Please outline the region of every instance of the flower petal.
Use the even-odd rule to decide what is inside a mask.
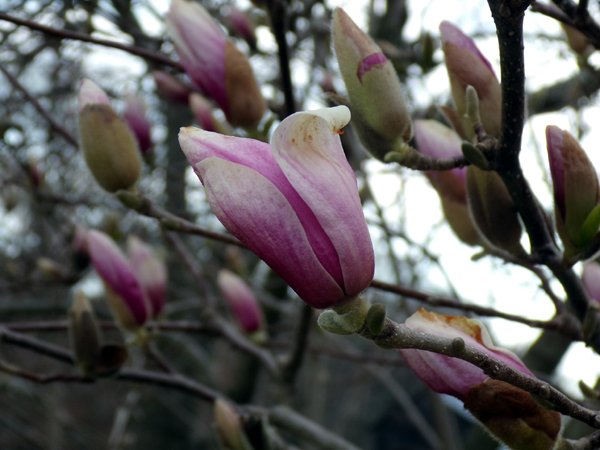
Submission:
[[[301,198],[285,176],[274,157],[269,145],[257,140],[227,136],[190,127],[182,129],[179,137],[180,145],[192,167],[197,167],[197,163],[211,156],[242,165],[255,171],[271,182],[289,202],[306,233],[309,242],[319,261],[341,286],[343,286],[343,278],[337,251],[333,244],[309,205]],[[200,172],[196,171],[202,181]]]
[[[275,131],[271,141],[274,154],[277,162],[296,191],[314,213],[336,250],[342,272],[345,291],[348,296],[355,296],[368,286],[373,276],[374,268],[374,257],[372,245],[358,193],[355,176],[345,157],[338,134],[339,130],[350,120],[349,110],[343,106],[310,112],[300,112],[286,118]]]
[[[87,232],[87,246],[93,266],[104,281],[113,292],[119,296],[126,306],[132,317],[138,325],[145,323],[149,315],[149,306],[142,288],[136,276],[129,263],[121,251],[114,242],[105,234],[95,230],[91,230]]]
[[[214,157],[210,157],[195,165],[196,169],[205,187],[208,199],[215,214],[226,228],[261,258],[291,286],[306,303],[318,308],[324,308],[332,304],[338,303],[344,294],[336,282],[320,263],[310,245],[301,222],[287,199],[276,186],[258,172],[242,165]]]
[[[532,373],[518,357],[508,350],[494,346],[492,341],[485,327],[477,321],[461,316],[448,316],[427,311],[421,308],[404,322],[409,328],[438,336],[454,339],[461,338],[467,347],[479,350],[517,370],[532,377]],[[488,378],[481,369],[465,361],[426,351],[410,349],[398,350],[405,358],[408,364],[427,385],[437,392],[450,394],[464,401],[470,388]]]
[[[167,31],[173,40],[182,63],[188,75],[203,92],[213,98],[226,113],[228,112],[228,103],[225,91],[225,43],[227,39],[224,32],[206,10],[198,3],[181,0],[173,0],[169,11],[166,16]]]

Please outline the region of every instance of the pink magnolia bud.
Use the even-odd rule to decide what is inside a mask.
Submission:
[[[582,282],[590,298],[600,304],[600,264],[595,261],[589,261],[584,264],[582,278]]]
[[[127,241],[127,251],[129,262],[149,301],[152,311],[152,317],[156,318],[164,308],[166,298],[167,282],[167,271],[164,263],[154,253],[150,247],[138,238],[134,236],[130,236]]]
[[[465,361],[431,352],[412,349],[401,349],[400,352],[409,366],[421,380],[436,392],[452,395],[464,401],[472,387],[483,382],[489,378],[481,369]],[[405,325],[411,329],[446,338],[459,338],[463,340],[466,346],[482,351],[492,357],[527,375],[534,376],[517,356],[507,350],[494,346],[487,330],[480,322],[461,316],[450,316],[428,311],[422,308],[406,320]]]
[[[528,392],[504,382],[491,379],[479,368],[463,360],[427,351],[412,349],[401,349],[401,353],[408,365],[423,382],[436,392],[451,395],[464,402],[464,406],[494,435],[513,449],[520,450],[553,450],[560,429],[560,415],[555,411],[549,411],[539,404]],[[508,350],[494,346],[486,329],[481,323],[465,317],[444,315],[420,309],[406,320],[406,326],[411,329],[450,339],[461,339],[467,348],[478,350],[528,376],[534,376],[518,357]]]
[[[136,328],[144,324],[150,318],[150,306],[143,288],[130,264],[114,241],[102,232],[90,229],[87,233],[87,246],[92,263],[97,272],[104,282],[106,287],[109,303],[116,317],[125,328]]]
[[[220,442],[225,450],[254,450],[246,435],[241,417],[234,407],[227,401],[219,398],[214,401],[214,417],[216,428]]]
[[[338,62],[348,93],[355,125],[362,143],[376,157],[382,160],[388,152],[394,150],[400,143],[410,140],[412,133],[411,119],[407,110],[399,79],[391,63],[369,36],[362,32],[347,14],[339,7],[333,12],[332,37]]]
[[[477,245],[481,244],[479,233],[473,223],[468,210],[466,190],[466,168],[457,168],[445,171],[430,171],[425,173],[439,196],[445,216],[450,226],[459,239],[469,245]],[[434,120],[415,120],[414,125],[415,140],[419,150],[424,154],[433,158],[446,159],[462,155],[461,148],[462,141],[453,130]]]
[[[245,12],[232,6],[225,17],[229,27],[234,33],[244,39],[252,49],[256,49],[256,41],[255,28],[254,24],[246,12]]]
[[[102,89],[89,79],[84,79],[81,84],[78,96],[79,110],[81,113],[86,106],[101,105],[106,105],[110,106],[110,101],[106,93]]]
[[[582,148],[572,135],[554,126],[547,126],[546,131],[547,147],[554,192],[555,213],[557,230],[565,247],[565,253],[572,254],[584,249],[597,232],[600,219],[594,212],[600,200],[600,189],[595,169]]]
[[[231,125],[250,127],[256,126],[266,111],[266,106],[248,60],[231,42],[220,27],[200,4],[181,0],[173,0],[167,16],[167,29],[174,42],[182,63],[188,75],[203,93],[214,99],[224,112]]]
[[[131,94],[127,94],[125,98],[125,108],[123,116],[125,120],[136,137],[140,150],[142,154],[146,154],[152,149],[151,125],[147,117],[145,102],[139,96]]]
[[[482,238],[487,244],[510,252],[516,255],[520,255],[523,251],[520,241],[522,230],[517,211],[511,196],[501,178],[496,172],[483,170],[472,165],[467,168],[467,188],[468,204],[472,219]]]
[[[89,80],[84,80],[79,91],[79,128],[81,145],[87,166],[100,186],[110,192],[133,187],[139,178],[141,170],[141,160],[136,140],[125,121],[114,112],[109,103],[107,96],[99,87]]]
[[[153,71],[152,76],[157,89],[158,94],[165,99],[174,102],[187,104],[189,95],[192,91],[191,88],[185,85],[176,78],[166,72],[158,71]]]
[[[197,121],[201,128],[207,131],[218,131],[218,126],[215,118],[213,114],[213,105],[205,98],[201,94],[194,93],[189,96],[189,105]]]
[[[345,157],[338,134],[350,119],[349,109],[343,106],[314,111],[295,113],[284,120],[273,133],[270,145],[256,140],[226,136],[191,128],[182,128],[179,137],[180,145],[204,186],[213,211],[226,228],[260,257],[291,286],[306,303],[317,308],[325,308],[343,303],[357,295],[369,285],[374,273],[374,254],[358,193],[355,176]]]
[[[493,136],[499,136],[501,129],[501,108],[502,102],[500,84],[489,62],[479,50],[472,39],[467,36],[459,29],[449,22],[445,21],[440,24],[441,37],[446,66],[450,81],[453,99],[460,116],[464,116],[466,112],[466,104],[465,91],[468,85],[474,86],[479,98],[481,120],[487,133]],[[468,129],[464,131],[470,136],[474,131]]]
[[[262,327],[263,320],[260,307],[253,292],[243,279],[231,272],[223,269],[219,271],[217,281],[220,290],[229,307],[230,311],[239,324],[243,331],[249,334],[259,331]]]

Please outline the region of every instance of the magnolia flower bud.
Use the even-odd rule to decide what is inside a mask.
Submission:
[[[467,36],[459,29],[449,22],[445,21],[440,24],[440,29],[446,66],[450,81],[453,99],[460,116],[464,117],[466,113],[466,104],[465,93],[467,86],[472,85],[475,89],[479,97],[481,120],[486,132],[492,136],[500,136],[501,128],[501,109],[502,101],[500,84],[489,62],[479,50],[472,39]],[[468,137],[472,136],[473,129],[464,129]]]
[[[520,241],[522,229],[516,208],[507,189],[499,175],[492,171],[485,171],[470,165],[467,170],[467,188],[468,204],[472,219],[480,233],[481,237],[491,245],[518,255],[523,251]]]
[[[584,249],[596,235],[600,224],[600,217],[598,207],[600,200],[600,188],[595,169],[584,151],[576,140],[569,133],[554,126],[547,126],[546,131],[547,146],[554,193],[555,212],[557,231],[564,245],[566,255],[570,256]]]
[[[221,399],[217,399],[214,403],[214,414],[215,422],[220,441],[225,450],[254,450],[244,431],[242,422],[240,417],[232,405],[225,400]]]
[[[76,362],[84,374],[92,373],[97,363],[100,354],[101,342],[100,330],[96,322],[95,315],[90,303],[86,296],[81,291],[75,293],[69,315],[70,321],[70,328],[69,326],[71,345],[74,351]]]
[[[221,135],[191,128],[182,129],[179,137],[180,145],[205,188],[208,200],[215,214],[227,229],[260,257],[291,286],[306,303],[317,308],[326,308],[344,303],[355,297],[371,283],[374,270],[374,253],[358,193],[355,176],[346,159],[340,141],[339,132],[350,120],[349,109],[343,106],[308,112],[299,112],[288,117],[274,130],[270,145],[256,140]]]
[[[125,96],[125,108],[123,116],[135,136],[142,154],[147,154],[152,149],[151,125],[147,117],[145,102],[140,97],[130,93]]]
[[[484,382],[471,388],[464,403],[465,407],[496,437],[514,450],[553,450],[559,434],[561,425],[561,417],[558,412],[546,409],[535,400],[532,395],[523,390],[503,381],[489,379]]]
[[[262,96],[247,57],[238,50],[204,8],[198,3],[194,3],[183,0],[173,0],[167,16],[167,29],[174,42],[182,63],[189,77],[204,94],[214,99],[224,112],[229,122],[234,126],[253,127],[257,125],[266,111],[266,104]]]
[[[218,131],[218,125],[213,113],[213,105],[205,98],[201,94],[194,93],[189,96],[189,106],[195,117],[198,124],[203,129],[207,131]]]
[[[79,94],[79,128],[81,145],[87,165],[99,185],[109,192],[131,188],[137,181],[140,175],[141,167],[141,160],[136,141],[126,122],[119,117],[110,106],[107,95],[90,80],[83,80]]]
[[[189,95],[192,91],[191,88],[185,85],[175,77],[165,72],[159,71],[153,71],[152,76],[157,89],[158,94],[163,98],[172,102],[187,104]]]
[[[231,30],[246,41],[251,49],[256,49],[256,41],[255,28],[254,24],[246,12],[234,7],[231,7],[225,17],[228,25]]]
[[[151,309],[151,315],[154,319],[161,313],[165,305],[167,285],[167,271],[163,262],[154,253],[151,247],[135,236],[130,236],[127,241],[127,251],[129,262],[150,303]]]
[[[554,411],[550,411],[539,405],[529,393],[504,382],[490,379],[479,367],[463,360],[427,351],[403,348],[400,352],[409,366],[421,380],[436,392],[451,395],[464,402],[465,407],[493,434],[512,448],[518,450],[552,450],[560,429],[560,414]],[[443,315],[420,309],[405,321],[407,327],[424,333],[462,341],[465,346],[482,352],[525,375],[533,377],[532,373],[517,356],[507,350],[495,346],[484,326],[477,321],[464,317]]]
[[[369,36],[362,32],[341,8],[337,8],[333,13],[332,36],[336,55],[342,76],[347,89],[355,125],[362,144],[378,159],[383,160],[387,153],[398,148],[403,142],[407,142],[412,136],[412,123],[407,108],[399,79],[391,63]]]
[[[439,196],[446,219],[454,232],[462,241],[469,245],[481,245],[481,239],[469,213],[467,202],[466,187],[466,168],[458,168],[445,171],[429,171],[425,173]],[[434,158],[447,159],[461,155],[461,146],[462,142],[458,135],[452,130],[439,122],[431,120],[416,120],[414,124],[415,140],[419,151],[428,156]]]
[[[228,305],[231,312],[244,332],[250,334],[260,331],[263,326],[263,319],[261,310],[257,300],[253,292],[243,279],[228,270],[220,270],[217,279],[217,283],[222,294]]]
[[[135,329],[145,324],[151,313],[149,301],[145,292],[133,269],[117,245],[104,233],[91,229],[87,234],[87,246],[92,263],[97,272],[105,283],[107,297],[110,306],[119,323],[126,329]]]

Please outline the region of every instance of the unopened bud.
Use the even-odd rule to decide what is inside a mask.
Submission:
[[[553,450],[560,431],[561,419],[559,412],[546,409],[542,406],[527,392],[508,383],[498,380],[489,379],[484,382],[471,388],[464,403],[465,407],[496,437],[514,450]]]
[[[507,189],[499,175],[495,172],[482,170],[471,165],[467,170],[467,192],[469,209],[473,220],[482,237],[493,246],[510,252],[514,254],[521,254],[523,250],[520,244],[522,229],[516,208]]]
[[[226,450],[254,450],[248,439],[244,431],[242,421],[239,415],[232,405],[225,400],[221,399],[217,399],[214,403],[214,417],[217,430],[221,443]]]
[[[77,291],[74,296],[69,316],[70,318],[70,335],[71,345],[74,351],[76,360],[78,365],[84,374],[91,374],[94,370],[96,364],[100,354],[101,342],[101,338],[100,331],[96,322],[95,315],[88,299],[82,292]]]
[[[466,89],[470,84],[477,92],[480,104],[481,120],[486,132],[492,136],[499,136],[501,129],[501,91],[500,84],[489,62],[479,50],[473,40],[450,22],[444,21],[440,26],[442,42],[446,66],[450,80],[453,99],[460,116],[464,117],[466,113]],[[464,128],[469,139],[473,134],[473,130]]]
[[[140,175],[141,167],[141,159],[136,141],[126,122],[117,115],[109,104],[105,102],[106,95],[102,96],[100,88],[88,80],[84,80],[81,87],[79,98],[80,105],[79,120],[80,141],[87,165],[100,186],[111,193],[121,189],[129,189],[136,183]]]
[[[353,21],[340,7],[334,11],[332,28],[335,51],[341,73],[349,95],[354,125],[363,144],[375,157],[383,161],[387,153],[397,149],[412,137],[412,122],[406,106],[401,84],[393,66],[381,50],[368,35],[361,31]]]

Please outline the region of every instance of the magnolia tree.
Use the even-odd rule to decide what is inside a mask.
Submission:
[[[400,0],[347,11],[328,2],[264,1],[237,4],[175,0],[169,4],[113,2],[17,3],[1,14],[3,83],[1,253],[2,275],[0,375],[3,387],[0,442],[3,448],[220,448],[231,450],[288,449],[493,449],[501,445],[516,450],[600,449],[600,395],[590,363],[600,349],[600,266],[593,259],[600,249],[600,189],[595,168],[579,142],[587,133],[545,122],[544,157],[553,204],[538,198],[530,186],[544,183],[524,174],[521,160],[536,150],[522,137],[525,125],[545,111],[591,111],[600,76],[593,66],[594,50],[600,46],[600,27],[584,0],[544,2],[491,0],[478,5],[490,23],[482,25],[499,49],[499,76],[478,42],[448,20],[412,39],[405,29],[413,5]],[[449,275],[444,289],[428,281],[414,254],[439,271],[493,260],[506,264],[511,275],[524,272],[543,300],[520,299],[535,311],[526,317],[507,308],[492,309],[484,297],[465,299]],[[523,21],[530,16],[564,29],[547,44],[578,55],[572,79],[548,77],[549,85],[525,89],[526,59]],[[428,238],[415,240],[400,219],[388,217],[380,193],[424,175],[438,195],[439,203],[420,185],[422,224]],[[566,384],[558,369],[571,345],[579,342],[590,348],[589,359],[576,361],[577,376]],[[441,72],[449,80],[442,95],[422,101],[416,81]],[[471,249],[440,259],[429,246],[431,236],[449,231],[447,248]],[[524,326],[538,332],[514,352],[497,344]],[[522,291],[504,282],[488,287],[498,300]],[[498,328],[494,342],[480,318],[492,317],[515,326]],[[441,227],[428,223],[438,207]]]

